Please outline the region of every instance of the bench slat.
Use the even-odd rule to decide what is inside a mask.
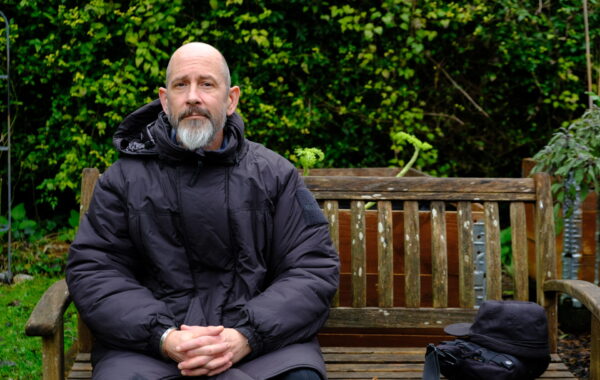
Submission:
[[[532,178],[469,178],[403,177],[400,181],[394,177],[364,177],[342,176],[331,177],[319,176],[309,176],[303,178],[306,185],[312,192],[324,192],[337,193],[330,199],[342,199],[344,194],[359,193],[373,193],[418,194],[420,199],[426,199],[421,194],[433,194],[438,193],[442,194],[496,194],[506,200],[512,200],[515,195],[528,197],[531,201],[535,199],[535,184]],[[477,198],[469,195],[470,200]]]
[[[408,200],[419,201],[423,200],[428,201],[435,200],[456,202],[463,201],[475,200],[479,202],[488,201],[535,201],[534,197],[528,193],[481,193],[477,192],[469,193],[460,192],[452,193],[426,192],[422,193],[406,192],[365,192],[361,191],[353,192],[339,192],[323,190],[318,190],[313,193],[317,200],[333,199],[344,200],[351,200],[360,199],[366,201],[389,200],[397,200],[404,201]],[[309,188],[312,192],[314,189]]]
[[[433,307],[448,307],[448,292],[447,288],[448,280],[447,240],[446,233],[446,227],[445,204],[439,201],[433,201],[431,204],[431,222],[432,226],[431,231],[432,257],[432,275]]]
[[[367,379],[371,380],[375,378],[384,379],[421,379],[424,364],[425,348],[407,348],[400,352],[397,348],[380,348],[376,350],[361,347],[349,350],[345,347],[325,347],[323,351],[328,373],[328,379]],[[562,362],[558,355],[553,354],[547,371],[539,379],[575,379]]]
[[[338,201],[334,200],[324,201],[323,208],[323,212],[325,216],[328,221],[330,235],[334,246],[339,255],[339,206]],[[332,307],[336,307],[339,306],[339,298],[340,296],[338,288],[334,297],[332,301]]]
[[[414,201],[404,201],[404,242],[405,256],[404,260],[405,274],[405,292],[406,306],[416,308],[420,306],[421,297],[420,284],[420,248],[419,225],[419,221],[418,202]]]
[[[501,252],[500,239],[500,228],[498,203],[494,202],[484,202],[485,218],[485,232],[486,254],[486,298],[489,300],[502,300]]]
[[[352,305],[355,307],[366,307],[367,290],[366,257],[366,232],[365,209],[365,203],[361,201],[351,201],[351,240],[352,290],[353,294]]]
[[[474,276],[473,272],[475,259],[474,255],[473,238],[473,224],[471,202],[458,202],[457,209],[458,213],[457,217],[458,233],[457,242],[458,240],[459,292],[459,304],[461,307],[472,308],[475,303]]]
[[[528,263],[527,238],[526,219],[525,204],[521,202],[510,203],[511,244],[512,254],[514,269],[514,287],[515,291],[514,296],[516,300],[529,301]]]
[[[377,202],[378,206],[377,240],[378,248],[378,303],[380,307],[392,307],[394,299],[394,287],[393,280],[394,274],[393,251],[393,233],[392,204],[389,200]]]
[[[422,307],[418,308],[402,307],[387,308],[367,307],[360,308],[342,307],[331,309],[329,318],[325,326],[328,328],[361,328],[365,329],[390,328],[441,328],[447,324],[473,321],[477,310],[475,309],[453,308],[430,308]]]

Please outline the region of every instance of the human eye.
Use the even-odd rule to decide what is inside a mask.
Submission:
[[[186,86],[186,82],[184,81],[175,81],[172,86],[176,89],[184,88]]]

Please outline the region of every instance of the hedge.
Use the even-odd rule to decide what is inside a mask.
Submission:
[[[430,1],[390,0],[373,1],[247,0],[174,1],[146,0],[142,1],[6,0],[0,8],[10,20],[12,57],[13,147],[16,199],[38,207],[39,216],[66,215],[74,207],[81,169],[92,165],[103,169],[116,159],[110,137],[124,116],[156,97],[170,54],[185,41],[205,41],[218,47],[228,59],[234,83],[243,89],[239,110],[247,123],[247,136],[292,159],[296,147],[317,147],[325,152],[324,167],[397,166],[410,158],[412,151],[394,143],[390,136],[403,130],[434,146],[419,157],[418,168],[435,175],[486,176],[519,176],[520,160],[537,152],[555,130],[582,113],[585,108],[585,56],[581,1],[523,2],[515,0]],[[590,0],[590,26],[600,24],[599,0]],[[592,28],[592,44],[598,45],[600,28]]]

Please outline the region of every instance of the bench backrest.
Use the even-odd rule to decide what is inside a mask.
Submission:
[[[322,206],[330,225],[331,235],[341,255],[342,267],[341,285],[327,324],[328,328],[380,329],[393,328],[430,328],[458,322],[471,322],[476,312],[475,264],[479,251],[485,251],[485,299],[502,300],[503,290],[501,228],[510,227],[511,249],[514,268],[514,299],[530,300],[529,273],[534,273],[537,302],[544,306],[542,287],[545,280],[556,277],[556,266],[553,209],[548,175],[541,173],[529,178],[347,177],[340,176],[304,177],[305,182]],[[483,250],[474,244],[474,221],[483,222]],[[372,208],[365,209],[366,202],[376,202]]]

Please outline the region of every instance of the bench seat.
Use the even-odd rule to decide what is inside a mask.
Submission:
[[[407,379],[422,380],[424,348],[360,347],[324,347],[323,350],[329,379],[355,379],[360,380],[385,379]],[[69,380],[78,380],[91,379],[91,372],[90,353],[78,354],[68,377]],[[549,368],[540,379],[548,379],[561,380],[574,378],[557,354],[553,354]]]

